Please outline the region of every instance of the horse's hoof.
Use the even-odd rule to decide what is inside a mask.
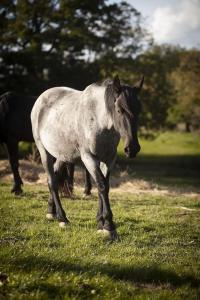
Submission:
[[[11,191],[12,194],[13,192],[16,196],[22,194],[23,192],[23,190],[21,189],[17,189],[13,188]]]
[[[66,222],[59,222],[59,227],[61,228],[65,228],[67,224]]]
[[[110,231],[106,229],[103,229],[103,233],[109,240],[114,241],[114,240],[118,240],[118,235],[116,231],[117,230]]]
[[[47,213],[46,215],[46,219],[49,220],[54,220],[54,215],[50,213]]]
[[[15,191],[15,195],[18,196],[22,194],[24,192],[21,190],[17,191]]]

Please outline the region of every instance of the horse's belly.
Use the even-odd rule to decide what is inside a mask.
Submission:
[[[77,159],[80,155],[78,150],[75,146],[75,142],[70,140],[66,138],[62,132],[60,132],[53,128],[46,130],[41,130],[40,136],[42,143],[47,151],[54,157],[62,161],[65,161],[72,162]]]

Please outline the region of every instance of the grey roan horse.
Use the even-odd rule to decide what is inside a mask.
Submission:
[[[47,219],[57,218],[59,222],[60,227],[63,227],[69,222],[63,209],[59,198],[57,173],[65,162],[73,162],[80,157],[89,172],[97,185],[99,197],[99,205],[97,215],[98,231],[107,233],[112,240],[117,236],[109,201],[109,174],[115,160],[117,151],[117,146],[121,136],[124,141],[124,151],[128,157],[135,157],[140,150],[137,134],[138,117],[140,110],[140,104],[137,95],[143,84],[143,78],[137,86],[131,87],[120,83],[118,75],[112,80],[107,80],[101,83],[96,83],[89,85],[84,91],[79,91],[64,87],[57,87],[49,89],[40,95],[33,107],[31,114],[32,127],[34,139],[40,153],[43,165],[48,177],[48,183],[51,195],[48,201],[48,208]]]

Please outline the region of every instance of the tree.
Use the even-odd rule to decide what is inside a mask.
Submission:
[[[145,33],[141,27],[141,18],[140,13],[131,6],[125,2],[114,3],[112,4],[105,0],[49,0],[45,1],[41,0],[27,0],[9,1],[5,0],[1,2],[0,11],[0,85],[1,91],[12,90],[33,94],[37,94],[49,87],[57,85],[67,85],[77,88],[81,88],[105,75],[113,72],[113,67],[110,72],[107,62],[108,56],[115,63],[119,60],[132,56],[137,53],[142,46],[142,41]]]
[[[137,57],[135,61],[133,66],[135,73],[140,74],[144,74],[145,78],[144,84],[141,97],[142,101],[142,105],[143,111],[141,115],[141,125],[146,128],[150,128],[159,129],[165,127],[169,109],[175,101],[175,96],[173,84],[170,80],[170,75],[173,70],[179,65],[179,56],[180,48],[169,46],[171,45],[152,45],[149,49]]]
[[[168,118],[168,122],[174,125],[181,122],[185,123],[186,131],[190,131],[191,127],[196,128],[200,128],[200,65],[200,51],[196,49],[197,50],[188,50],[183,51],[180,55],[180,65],[172,72],[171,77],[171,81],[173,82],[176,94],[176,103],[170,108]]]

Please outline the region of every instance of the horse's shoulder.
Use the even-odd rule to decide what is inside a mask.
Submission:
[[[104,97],[105,91],[105,87],[102,85],[97,85],[96,83],[92,83],[94,84],[91,84],[84,89],[83,94],[83,98],[89,101],[91,101],[92,98],[93,100],[94,101],[98,101],[96,102],[100,101],[101,102]]]

